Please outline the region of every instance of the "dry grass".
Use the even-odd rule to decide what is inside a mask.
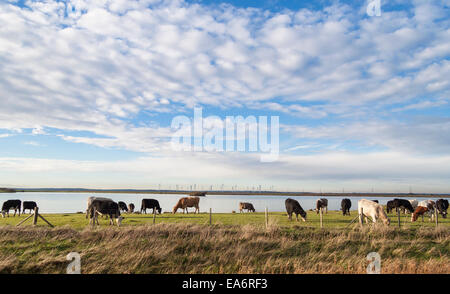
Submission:
[[[365,258],[369,252],[376,251],[381,255],[382,273],[450,273],[450,229],[446,227],[435,228],[401,229],[381,226],[347,229],[322,229],[299,227],[285,228],[271,222],[268,229],[254,225],[232,226],[218,225],[210,226],[186,224],[168,224],[146,225],[118,228],[114,227],[93,229],[89,228],[79,231],[66,227],[52,229],[41,227],[0,227],[0,273],[64,273],[69,262],[65,258],[68,253],[73,251],[81,253],[82,273],[365,273],[368,263]]]

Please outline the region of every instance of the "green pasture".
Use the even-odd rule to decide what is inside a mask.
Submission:
[[[224,225],[265,225],[265,216],[264,212],[258,212],[254,213],[212,213],[212,223]],[[320,223],[319,214],[313,211],[307,211],[307,222],[301,221],[297,222],[294,215],[292,221],[289,221],[286,212],[269,212],[268,222],[271,226],[275,225],[285,227],[293,226],[298,227],[320,227]],[[85,217],[85,214],[75,213],[69,213],[65,214],[42,214],[43,217],[56,227],[67,226],[76,229],[82,229],[88,226],[88,221]],[[192,214],[194,213],[184,214],[180,213],[174,214],[168,213],[156,214],[155,223],[186,223],[206,225],[209,224],[209,213]],[[323,214],[323,226],[326,228],[344,228],[358,225],[357,220],[350,224],[357,216],[357,211],[351,211],[351,216],[343,216],[341,211],[329,211]],[[153,214],[132,214],[122,213],[124,219],[121,226],[126,226],[149,225],[153,224]],[[424,222],[420,217],[416,222],[411,223],[410,218],[411,214],[401,214],[400,220],[402,227],[410,227],[417,228],[422,226],[435,227],[435,222],[430,220],[428,216],[424,217]],[[22,216],[0,218],[0,226],[9,225],[14,226],[30,214],[20,215]],[[388,214],[391,221],[390,227],[398,227],[397,214]],[[439,225],[446,226],[450,226],[450,218],[444,219],[439,215]],[[109,220],[99,217],[100,226],[109,226]],[[22,226],[30,226],[32,223],[32,217],[21,225]],[[38,226],[48,226],[43,220],[38,219]]]

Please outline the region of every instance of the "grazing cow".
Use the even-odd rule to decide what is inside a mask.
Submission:
[[[285,204],[288,215],[289,220],[292,220],[292,214],[295,213],[296,215],[296,220],[299,221],[298,217],[299,213],[301,217],[304,222],[306,222],[307,215],[306,213],[301,206],[298,201],[297,201],[293,199],[289,198],[285,200]]]
[[[14,209],[14,215],[15,217],[17,211],[19,216],[20,216],[21,204],[21,200],[8,200],[3,203],[1,212],[3,219],[5,216],[5,214],[7,214],[9,218],[9,210]]]
[[[362,215],[365,219],[366,223],[368,223],[368,216],[370,216],[373,222],[376,223],[378,219],[381,219],[385,225],[389,225],[390,221],[383,209],[383,206],[379,204],[369,200],[365,199],[362,199],[358,201],[358,211],[359,215]]]
[[[32,211],[33,210],[37,207],[37,203],[33,201],[24,201],[23,204],[23,209],[22,213],[24,214],[26,209],[30,210],[30,215]]]
[[[436,201],[436,208],[441,215],[445,218],[447,217],[447,210],[449,206],[449,201],[445,199],[440,199]]]
[[[432,200],[423,200],[418,203],[418,207],[426,207],[428,209],[427,212],[431,220],[434,220],[434,216],[435,202]],[[423,217],[423,214],[422,215]]]
[[[432,210],[434,211],[435,206],[435,202],[432,200],[423,200],[418,203],[418,206],[425,207],[429,208],[428,209],[428,210]]]
[[[317,213],[318,214],[320,210],[321,209],[325,209],[326,214],[327,212],[328,200],[324,198],[321,198],[316,201],[316,209],[315,209]]]
[[[428,210],[428,208],[427,207],[419,206],[415,209],[415,210],[411,217],[411,222],[415,222],[419,216],[423,216]]]
[[[418,201],[415,199],[411,200],[408,201],[410,202],[412,207],[414,210],[415,212],[415,208],[416,209],[418,205]],[[406,209],[403,210],[406,211]]]
[[[346,214],[350,215],[351,201],[352,200],[345,198],[347,199],[342,199],[341,204],[341,209],[343,213],[344,217]]]
[[[239,204],[239,209],[242,214],[243,209],[244,210],[247,210],[248,213],[250,211],[255,212],[255,208],[254,208],[253,204],[249,203],[245,203],[241,202]]]
[[[100,200],[96,199],[91,202],[91,203],[88,209],[89,214],[90,218],[89,224],[92,224],[91,223],[94,218],[94,214],[95,210],[98,214],[103,215],[108,215],[110,218],[110,225],[113,225],[115,219],[117,225],[120,226],[123,219],[124,219],[120,214],[120,212],[119,205],[115,202],[107,200]],[[99,224],[98,219],[95,220],[97,220],[97,224]]]
[[[128,212],[128,208],[126,204],[127,203],[125,203],[121,201],[118,202],[119,208],[122,212],[123,211]]]
[[[146,209],[151,209],[153,210],[152,213],[155,213],[155,209],[157,210],[160,215],[162,210],[159,204],[158,200],[154,199],[142,199],[140,212],[142,213],[143,211],[146,215]]]
[[[135,205],[132,203],[131,202],[128,206],[128,211],[129,213],[133,213],[135,208]]]
[[[397,198],[393,200],[387,202],[387,212],[390,213],[395,207],[396,211],[403,209],[405,209],[412,213],[414,212],[414,209],[411,204],[410,201],[403,199],[397,199]]]
[[[183,197],[185,198],[181,198],[173,208],[173,214],[175,214],[179,208],[183,209],[183,214],[186,209],[186,213],[188,213],[188,207],[195,207],[195,209],[194,213],[199,213],[199,202],[200,198],[198,197]]]
[[[388,201],[386,205],[387,213],[389,213],[395,208],[394,203],[394,202],[395,201],[391,200],[389,201]]]
[[[113,200],[109,198],[101,197],[90,196],[89,198],[88,196],[87,202],[86,219],[88,218],[89,208],[89,207],[95,199],[96,200],[107,201],[114,202]]]

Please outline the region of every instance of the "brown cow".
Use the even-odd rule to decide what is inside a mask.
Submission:
[[[411,217],[411,222],[412,222],[416,221],[418,217],[425,214],[429,209],[427,207],[419,206],[418,206],[414,212]]]
[[[245,203],[241,202],[239,204],[239,209],[241,213],[245,208],[248,212],[250,211],[255,212],[255,208],[254,208],[253,204],[249,203]]]
[[[200,198],[198,197],[183,197],[185,198],[181,198],[173,208],[173,214],[175,214],[179,208],[183,209],[183,214],[186,209],[186,213],[188,213],[187,207],[194,207],[196,208],[194,212],[195,214],[195,212],[199,213],[199,202]]]

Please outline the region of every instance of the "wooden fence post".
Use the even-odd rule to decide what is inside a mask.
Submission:
[[[361,208],[361,211],[359,215],[359,219],[360,227],[364,226],[363,225],[363,208]]]
[[[37,206],[34,208],[34,212],[33,225],[36,225],[37,223],[38,216],[38,212],[39,210]]]
[[[267,229],[268,227],[268,209],[266,206],[265,211],[265,223]]]
[[[153,224],[155,224],[156,220],[156,207],[154,207],[153,210]]]
[[[435,222],[437,228],[438,225],[438,217],[437,208],[434,209],[435,217]]]
[[[323,228],[323,209],[321,208],[319,209],[320,221],[320,227]]]
[[[212,208],[210,208],[209,211],[209,224],[212,225]]]
[[[397,212],[398,222],[398,227],[402,226],[401,225],[400,216],[400,210],[401,209],[397,208]]]
[[[92,226],[95,227],[96,225],[97,220],[98,216],[97,215],[97,211],[95,207],[94,209],[93,217],[92,222],[93,220]]]

